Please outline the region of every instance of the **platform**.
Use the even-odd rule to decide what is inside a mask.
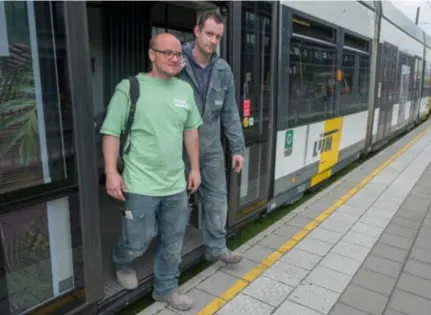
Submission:
[[[246,257],[241,265],[230,267],[216,263],[181,286],[182,292],[188,292],[194,299],[195,307],[189,312],[175,312],[162,303],[154,303],[138,315],[216,314],[221,315],[245,314],[250,315],[320,315],[324,314],[337,315],[421,315],[430,314],[431,302],[431,123],[428,121],[367,161],[353,171],[310,199],[278,222],[249,241],[238,249]]]

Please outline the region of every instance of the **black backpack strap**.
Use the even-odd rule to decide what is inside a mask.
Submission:
[[[126,143],[128,136],[129,136],[134,119],[136,109],[136,105],[139,98],[140,89],[139,87],[139,83],[138,79],[134,76],[132,76],[128,78],[130,83],[130,88],[129,92],[130,96],[130,106],[128,118],[123,132],[122,135],[121,143],[120,148],[120,156],[124,155],[123,154],[123,148]],[[124,151],[124,153],[128,153],[130,149],[130,143]]]

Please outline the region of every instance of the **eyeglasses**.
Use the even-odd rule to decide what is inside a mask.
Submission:
[[[183,54],[182,52],[177,52],[170,50],[159,50],[154,48],[150,48],[154,51],[160,53],[169,58],[173,58],[171,57],[176,56],[178,58],[182,58]]]

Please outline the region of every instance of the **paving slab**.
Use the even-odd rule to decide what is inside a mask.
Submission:
[[[237,266],[220,265],[202,273],[180,287],[189,291],[195,301],[195,307],[190,311],[181,313],[165,307],[153,312],[142,311],[139,315],[205,314],[320,315],[324,314],[339,315],[421,315],[428,314],[431,307],[431,226],[431,132],[424,133],[413,142],[408,143],[426,127],[421,127],[378,154],[358,168],[309,200],[272,226],[253,238],[242,247],[245,257],[244,263]],[[398,158],[392,158],[386,168],[379,167],[394,155]],[[365,178],[366,183],[354,189]]]

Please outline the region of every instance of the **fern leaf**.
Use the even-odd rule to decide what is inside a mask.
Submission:
[[[23,113],[15,114],[14,116],[4,119],[3,118],[0,122],[0,128],[6,128],[14,126],[20,124],[28,122],[34,114],[32,110],[29,111],[25,113]]]
[[[2,143],[0,143],[0,157],[2,156],[10,150],[14,145],[18,143],[19,140],[23,137],[27,130],[26,126],[24,124],[20,129]]]
[[[11,111],[16,111],[31,107],[35,108],[37,106],[36,105],[35,101],[31,99],[27,100],[23,99],[14,99],[8,101],[1,104],[0,105],[0,114],[4,114]]]

